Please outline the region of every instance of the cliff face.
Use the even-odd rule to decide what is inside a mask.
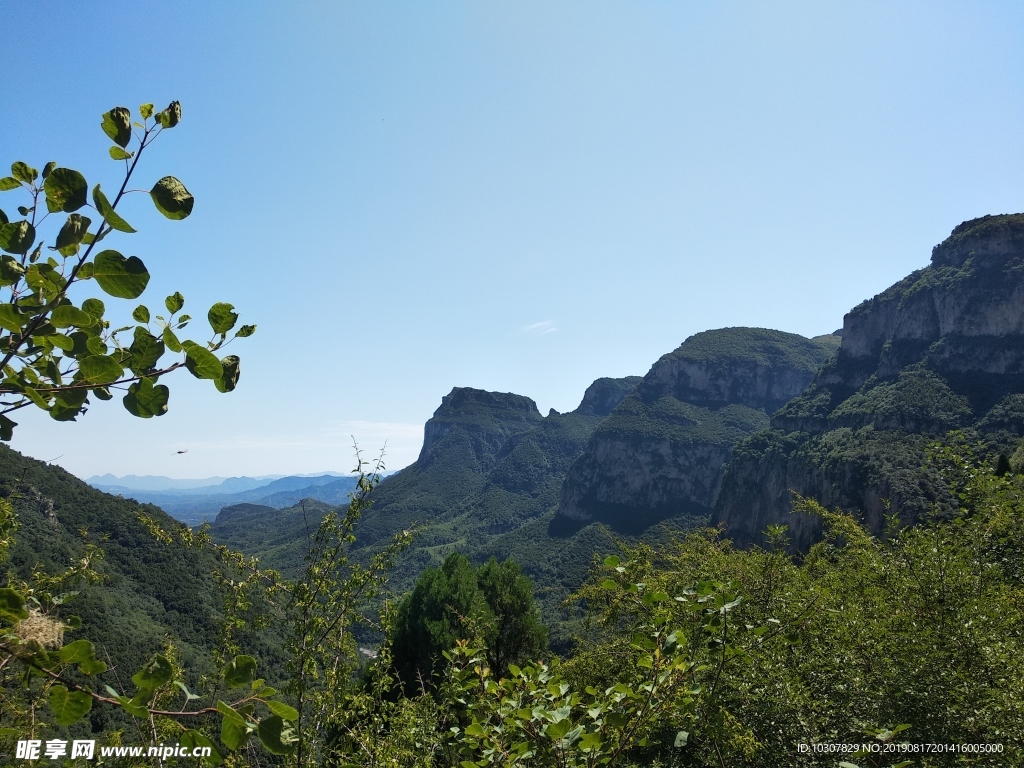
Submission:
[[[925,451],[928,443],[954,429],[970,431],[993,445],[1006,447],[1024,428],[1024,302],[1024,214],[985,217],[963,223],[932,252],[931,264],[847,313],[838,355],[821,370],[807,391],[780,409],[771,420],[771,429],[737,444],[714,517],[727,525],[727,534],[741,544],[756,542],[768,524],[790,524],[795,549],[805,549],[821,534],[816,520],[789,516],[793,491],[862,516],[875,532],[881,532],[887,507],[908,524],[933,511],[950,512],[956,504],[929,476]]]
[[[639,376],[631,376],[618,379],[614,378],[600,378],[594,381],[586,390],[582,401],[574,413],[586,416],[595,416],[603,418],[611,414],[613,410],[643,379]]]
[[[413,524],[430,524],[419,541],[420,547],[446,547],[458,542],[465,548],[488,536],[508,531],[549,510],[554,505],[568,466],[578,457],[601,418],[631,391],[640,378],[631,377],[624,379],[600,379],[589,386],[580,409],[572,413],[541,416],[533,400],[519,395],[456,387],[448,394],[424,428],[424,444],[416,462],[384,481],[374,493],[374,503],[360,524],[359,546],[373,544]]]
[[[628,395],[597,428],[582,456],[571,465],[560,495],[559,514],[575,520],[599,519],[621,529],[642,528],[665,517],[683,513],[708,514],[719,493],[723,471],[733,442],[768,425],[768,414],[806,388],[817,370],[835,349],[839,338],[830,336],[812,339],[767,329],[731,328],[701,333],[687,339],[678,349],[657,361],[632,394]]]
[[[424,427],[424,441],[417,462],[421,465],[428,465],[438,453],[438,447],[450,433],[468,441],[477,460],[487,464],[506,441],[513,435],[525,431],[538,424],[543,419],[532,399],[511,393],[498,393],[469,388],[456,387],[446,396],[442,397],[442,403]]]

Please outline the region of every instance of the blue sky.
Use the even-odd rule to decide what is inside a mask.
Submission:
[[[294,2],[3,3],[5,36],[24,52],[0,59],[6,106],[0,113],[0,163],[60,161],[108,188],[120,180],[98,117],[112,106],[181,100],[184,122],[157,142],[140,166],[140,188],[169,173],[180,177],[196,197],[195,213],[184,222],[166,222],[141,194],[123,207],[139,234],[119,236],[114,248],[143,258],[154,277],[143,299],[153,306],[177,289],[200,319],[212,301],[230,301],[259,331],[232,350],[243,358],[240,388],[226,396],[183,372],[171,378],[170,412],[160,419],[135,420],[115,401],[97,404],[75,424],[54,424],[41,412],[19,414],[13,447],[84,476],[106,472],[199,477],[350,469],[352,434],[370,455],[387,441],[390,470],[414,460],[426,420],[454,385],[530,395],[542,409],[572,410],[593,378],[639,374],[695,331],[747,324],[816,336],[840,327],[844,312],[927,262],[931,248],[965,218],[1024,209],[1024,7],[1017,3],[551,2],[348,3]]]

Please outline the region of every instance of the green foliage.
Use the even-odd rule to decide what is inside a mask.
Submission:
[[[101,250],[96,246],[114,232],[130,234],[136,231],[116,210],[126,194],[142,154],[162,131],[179,124],[181,107],[176,101],[154,117],[151,104],[140,108],[141,123],[131,121],[130,110],[118,106],[103,115],[101,128],[115,144],[108,152],[113,159],[124,162],[124,178],[111,201],[96,183],[91,194],[97,222],[77,212],[88,205],[88,183],[80,172],[48,163],[39,182],[39,172],[22,162],[13,163],[11,176],[0,179],[0,191],[21,191],[29,200],[17,209],[25,219],[12,222],[0,211],[0,249],[6,252],[0,263],[0,287],[9,292],[0,309],[0,439],[10,440],[16,423],[7,414],[33,404],[60,421],[74,420],[88,409],[91,395],[103,401],[111,398],[110,388],[128,388],[122,402],[129,412],[145,419],[167,411],[169,390],[157,380],[172,371],[185,366],[199,378],[211,379],[221,393],[233,390],[239,376],[239,360],[233,355],[220,360],[213,354],[230,341],[228,335],[238,319],[230,304],[216,303],[209,313],[215,336],[205,343],[178,341],[174,332],[187,326],[188,316],[175,316],[185,303],[179,292],[167,298],[169,317],[155,317],[155,329],[147,308],[139,306],[132,316],[138,325],[113,328],[101,301],[86,298],[79,306],[72,297],[77,286],[93,279],[101,290],[114,298],[135,299],[145,291],[151,276],[142,259],[109,248]],[[195,200],[179,180],[169,175],[156,182],[150,193],[156,209],[174,221],[187,218]],[[60,213],[69,214],[59,223],[51,246],[44,250],[40,228]],[[243,326],[232,338],[251,335],[255,326]],[[185,356],[177,361],[164,358],[167,351]],[[132,331],[132,343],[125,343],[121,334]]]
[[[598,428],[598,434],[628,441],[666,439],[683,446],[702,444],[727,447],[753,432],[768,427],[768,416],[761,410],[738,404],[729,405],[714,410],[684,402],[669,395],[646,403],[638,394],[630,394]]]
[[[677,350],[664,357],[712,364],[714,369],[725,370],[736,364],[755,364],[767,367],[787,367],[803,369],[813,372],[838,348],[840,338],[835,336],[822,336],[810,339],[798,335],[770,329],[737,327],[720,329],[695,334],[687,339]]]
[[[477,570],[463,554],[451,553],[439,568],[428,568],[400,603],[389,635],[390,651],[397,675],[408,694],[433,690],[444,667],[443,655],[461,641],[482,640],[486,648],[486,657],[496,674],[505,674],[512,663],[522,663],[542,650],[546,644],[546,631],[540,623],[533,597],[533,586],[514,562],[499,563],[493,558]]]
[[[477,583],[491,614],[490,620],[484,626],[483,639],[487,660],[491,669],[498,675],[505,675],[513,663],[522,663],[537,656],[547,646],[547,630],[541,623],[534,599],[534,586],[515,562],[510,560],[500,563],[493,557],[476,571]]]

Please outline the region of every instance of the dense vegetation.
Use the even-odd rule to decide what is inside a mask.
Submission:
[[[365,570],[346,556],[365,496],[342,519],[326,509],[303,570],[287,582],[213,547],[162,517],[164,532],[132,514],[126,502],[99,493],[54,468],[5,452],[4,473],[39,495],[16,498],[21,529],[4,537],[16,542],[10,558],[25,572],[25,548],[40,546],[54,520],[93,525],[108,554],[100,567],[112,580],[56,602],[37,589],[46,616],[64,623],[64,647],[76,648],[73,638],[89,637],[117,669],[157,650],[172,663],[151,694],[142,698],[143,713],[169,699],[175,680],[215,702],[227,680],[250,679],[257,665],[281,679],[287,693],[282,702],[262,688],[267,715],[240,704],[241,723],[214,707],[181,730],[173,708],[155,718],[160,738],[189,739],[257,760],[245,736],[279,711],[294,719],[294,727],[277,729],[281,758],[300,764],[455,766],[467,760],[478,765],[633,765],[822,765],[821,755],[798,753],[798,743],[961,743],[1001,745],[1001,754],[897,755],[887,762],[869,754],[836,756],[857,765],[891,765],[904,758],[919,766],[1013,764],[1024,757],[1024,612],[1024,475],[993,472],[991,456],[976,459],[969,445],[931,447],[929,466],[953,500],[928,523],[906,529],[891,517],[884,537],[876,537],[849,517],[801,500],[800,512],[821,518],[826,538],[798,560],[787,554],[785,529],[771,529],[766,548],[737,550],[715,530],[662,531],[660,545],[590,540],[597,551],[615,548],[571,601],[587,620],[578,624],[581,642],[560,658],[534,644],[531,662],[495,657],[495,594],[519,594],[515,615],[533,614],[523,603],[533,592],[513,564],[492,562],[477,570],[457,554],[421,580],[421,598],[378,604],[382,632],[392,631],[373,665],[361,660],[351,633],[385,579],[386,557]],[[432,606],[458,612],[457,632],[432,632],[430,687],[404,686],[401,634],[414,611]],[[161,648],[156,632],[148,650],[106,638],[134,628],[107,624],[109,608],[126,599],[125,612],[139,608],[148,593],[174,649]],[[88,712],[88,725],[62,725],[38,708],[32,733],[108,736],[131,725],[109,695]],[[56,680],[32,678],[26,691],[9,675],[3,684],[8,739],[17,733],[29,696],[53,699]],[[193,622],[205,615],[216,646],[229,649],[225,671],[198,681],[194,671],[210,670],[211,645],[189,646],[201,632],[165,607],[179,604]],[[69,533],[58,535],[40,563],[57,571],[80,560],[84,545]],[[92,677],[124,690],[114,670],[81,674],[50,665],[64,685],[96,690]],[[17,656],[26,632],[7,602],[3,651]],[[274,625],[282,659],[252,653]],[[442,628],[441,616],[419,616],[420,627]],[[163,564],[159,571],[131,561],[133,554]],[[206,568],[231,577],[234,583],[207,577]],[[137,583],[114,571],[114,563],[133,573]],[[26,581],[46,582],[40,571]],[[505,584],[488,593],[487,581]]]
[[[444,654],[454,649],[459,641],[482,640],[488,664],[497,676],[506,676],[512,663],[524,664],[540,655],[546,649],[546,631],[540,622],[533,596],[533,586],[513,561],[499,563],[494,558],[475,569],[464,555],[453,553],[447,557],[440,567],[426,569],[398,605],[387,639],[396,675],[407,695],[435,690],[438,674],[445,666]]]

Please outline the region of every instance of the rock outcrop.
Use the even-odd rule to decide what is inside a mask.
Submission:
[[[468,440],[478,460],[487,463],[510,437],[537,425],[543,418],[532,399],[512,393],[498,393],[470,388],[456,387],[446,396],[424,428],[424,441],[417,462],[421,465],[429,464],[437,453],[439,444],[451,433],[462,439]]]
[[[630,376],[622,378],[600,378],[594,381],[587,389],[582,400],[575,413],[588,416],[595,416],[603,418],[611,414],[613,410],[627,395],[631,393],[642,380],[641,376]]]
[[[807,387],[822,364],[834,351],[840,339],[831,335],[813,339],[773,330],[750,328],[728,328],[697,334],[657,361],[633,392],[622,400],[596,430],[582,456],[571,465],[560,495],[559,514],[575,520],[599,519],[619,529],[639,529],[665,517],[680,514],[709,514],[717,497],[731,446],[739,439],[768,425],[768,415]]]
[[[1024,428],[1024,215],[985,216],[959,225],[932,253],[931,264],[850,311],[845,318],[838,356],[824,366],[806,392],[781,408],[771,419],[770,429],[736,445],[714,518],[726,525],[727,535],[742,545],[757,542],[768,524],[789,524],[794,549],[805,549],[821,535],[818,519],[790,515],[794,492],[858,515],[877,533],[884,527],[886,514],[896,513],[903,524],[911,524],[925,514],[949,514],[957,503],[929,473],[926,445],[952,430],[968,430],[992,444],[1008,448]]]
[[[541,416],[533,400],[520,395],[467,388],[453,388],[424,427],[424,443],[417,461],[384,481],[374,493],[374,503],[360,524],[359,545],[372,545],[413,524],[430,524],[420,540],[423,546],[448,547],[458,542],[464,547],[484,538],[509,531],[553,508],[568,466],[578,457],[601,419],[635,387],[641,377],[597,379],[587,390],[580,408],[571,413]]]

